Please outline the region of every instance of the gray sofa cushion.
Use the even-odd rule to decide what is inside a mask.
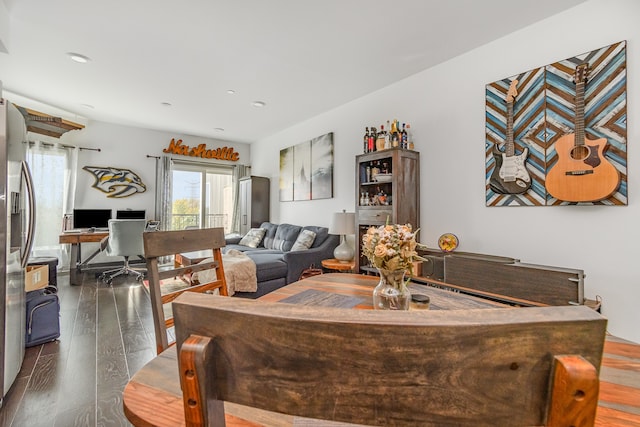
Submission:
[[[260,228],[264,228],[266,230],[265,235],[260,246],[268,249],[272,248],[273,241],[279,224],[275,224],[268,222],[263,222],[260,226]]]
[[[223,253],[227,253],[229,251],[233,249],[236,250],[243,252],[252,252],[257,251],[255,252],[267,251],[267,249],[263,247],[260,246],[256,248],[251,248],[247,246],[238,244],[227,244],[222,250]]]
[[[271,245],[271,249],[278,250],[285,252],[289,252],[296,240],[302,228],[303,227],[295,225],[289,224],[279,224],[274,239]]]
[[[268,253],[268,251],[251,251],[246,253],[248,257],[252,259],[259,267],[256,272],[258,284],[265,281],[286,277],[287,276],[288,268],[287,263],[283,261],[282,253]]]

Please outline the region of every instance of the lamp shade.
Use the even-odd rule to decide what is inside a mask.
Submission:
[[[355,213],[347,213],[345,209],[344,212],[334,213],[332,223],[328,233],[339,235],[341,235],[341,244],[334,249],[334,258],[341,262],[350,262],[354,256],[354,251],[345,239],[345,235],[350,235],[355,233]]]
[[[344,209],[342,212],[334,213],[332,223],[330,228],[329,233],[339,235],[346,235],[355,234],[355,213],[351,212],[346,212]]]

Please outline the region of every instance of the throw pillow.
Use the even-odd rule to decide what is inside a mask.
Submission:
[[[291,251],[296,251],[305,250],[309,249],[312,245],[316,237],[316,233],[310,230],[302,230],[298,236],[291,249]]]
[[[262,228],[253,228],[240,240],[239,244],[253,248],[257,248],[263,238],[265,234],[266,230]]]

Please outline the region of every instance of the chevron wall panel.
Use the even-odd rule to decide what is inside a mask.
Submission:
[[[486,85],[485,180],[487,206],[599,205],[627,205],[627,142],[626,119],[626,41],[611,45]],[[547,190],[546,181],[549,171],[556,165],[560,168],[559,155],[556,151],[556,142],[564,136],[574,134],[576,119],[576,94],[577,86],[574,80],[577,65],[588,63],[588,77],[584,84],[584,123],[585,145],[592,147],[592,140],[601,140],[599,145],[605,145],[601,160],[603,167],[608,163],[614,166],[619,176],[619,184],[613,194],[596,201],[573,202],[555,199]],[[503,179],[497,169],[504,171],[506,167],[513,164],[505,160],[506,143],[508,139],[507,125],[508,121],[507,94],[513,80],[517,81],[517,95],[513,102],[513,139],[514,155],[522,157],[527,154],[523,169],[530,178],[530,187],[523,193],[515,194],[496,184]],[[596,176],[600,170],[598,165],[591,176]]]
[[[544,176],[546,168],[545,158],[544,117],[544,68],[540,68],[487,85],[486,90],[486,118],[487,122],[485,147],[487,206],[533,206],[545,204]],[[526,148],[528,152],[526,159],[525,167],[531,181],[531,186],[528,191],[522,194],[514,194],[495,192],[491,185],[491,177],[496,167],[496,159],[494,155],[494,146],[504,153],[507,136],[507,117],[506,94],[513,80],[518,80],[517,89],[519,93],[513,103],[513,141],[516,154],[522,154]]]

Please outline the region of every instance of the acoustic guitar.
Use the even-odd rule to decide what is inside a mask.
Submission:
[[[507,116],[505,151],[501,152],[496,144],[493,148],[493,156],[495,160],[495,167],[490,179],[490,188],[495,192],[501,194],[520,194],[525,192],[531,187],[531,179],[525,165],[529,149],[525,147],[522,153],[518,155],[515,154],[515,148],[513,132],[513,107],[515,98],[517,95],[517,88],[518,80],[513,80],[508,91],[506,96]]]
[[[546,177],[546,188],[549,194],[558,200],[574,202],[592,202],[605,199],[615,192],[619,185],[620,179],[619,173],[615,166],[606,159],[604,155],[607,143],[606,137],[592,140],[585,137],[585,88],[588,71],[588,63],[577,65],[574,76],[576,85],[575,112],[575,132],[562,136],[555,144],[558,160],[549,171]]]

